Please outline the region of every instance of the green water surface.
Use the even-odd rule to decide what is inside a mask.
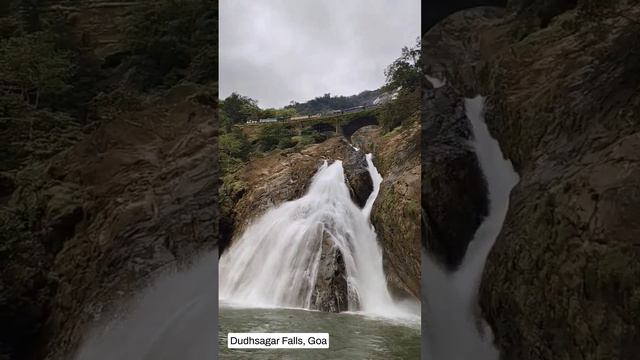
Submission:
[[[219,311],[220,330],[219,335],[219,359],[311,359],[380,360],[401,359],[416,360],[420,359],[420,321],[396,321],[350,313],[337,314],[295,309],[254,309],[221,307]],[[330,333],[330,349],[227,349],[227,336],[228,332],[299,333]]]

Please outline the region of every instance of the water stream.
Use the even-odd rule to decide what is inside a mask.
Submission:
[[[455,273],[446,272],[430,255],[423,256],[423,301],[424,309],[423,320],[425,324],[428,355],[429,360],[497,360],[499,356],[498,350],[494,347],[492,331],[485,321],[479,317],[478,304],[478,291],[487,257],[500,231],[508,209],[510,192],[519,180],[510,161],[505,159],[497,141],[492,137],[484,121],[484,98],[478,96],[472,99],[465,99],[465,110],[472,127],[473,139],[470,144],[475,151],[482,171],[486,178],[489,204],[489,213],[477,230],[469,246],[461,265]]]

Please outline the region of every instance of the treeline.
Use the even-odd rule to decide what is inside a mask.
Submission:
[[[81,134],[77,113],[70,108],[70,101],[77,99],[74,95],[77,91],[81,81],[79,68],[80,62],[79,51],[69,40],[67,27],[53,19],[42,19],[37,16],[37,9],[32,7],[24,8],[19,1],[13,1],[4,4],[3,12],[0,16],[0,172],[19,168],[31,161],[49,157],[65,148],[78,139]]]
[[[303,103],[293,102],[281,109],[260,109],[257,100],[234,92],[224,100],[220,100],[221,118],[222,127],[228,131],[232,125],[263,118],[276,118],[281,119],[299,115],[313,115],[331,111],[351,108],[364,105],[372,105],[377,98],[395,93],[397,98],[383,108],[381,121],[383,126],[388,129],[394,128],[413,113],[418,112],[420,86],[422,81],[420,39],[417,38],[415,46],[402,48],[401,56],[385,69],[386,83],[382,88],[375,90],[367,90],[353,96],[332,96],[328,93]]]
[[[234,92],[229,96],[219,102],[223,114],[222,121],[223,126],[227,126],[244,123],[248,121],[266,118],[271,118],[284,119],[299,115],[314,115],[320,113],[325,113],[329,111],[345,109],[365,105],[371,105],[375,99],[383,94],[382,89],[370,91],[364,91],[357,95],[349,96],[338,96],[332,97],[329,93],[311,100],[304,103],[299,103],[293,102],[281,109],[270,108],[264,109],[259,108],[257,100],[251,98]]]
[[[421,86],[423,79],[421,41],[419,37],[413,47],[402,47],[401,56],[385,69],[386,83],[381,89],[386,92],[397,92],[396,99],[388,103],[380,110],[380,114],[378,120],[383,129],[389,131],[399,126],[404,122],[417,120],[420,108]]]
[[[229,130],[232,125],[245,123],[248,121],[254,121],[266,118],[274,118],[283,119],[292,117],[298,115],[294,109],[284,108],[286,109],[276,109],[272,108],[264,109],[259,108],[257,100],[239,94],[234,92],[224,100],[219,101],[220,115],[220,123],[222,128]]]
[[[70,17],[61,10],[50,9],[45,12],[34,1],[5,1],[0,7],[0,140],[0,171],[15,169],[31,162],[47,158],[73,143],[85,132],[94,128],[98,123],[110,120],[120,112],[139,106],[149,94],[186,82],[203,85],[203,94],[198,99],[214,106],[216,101],[217,57],[217,3],[213,0],[177,0],[143,1],[132,10],[122,34],[121,52],[98,59],[91,50],[94,44],[79,40]]]
[[[285,107],[287,109],[295,109],[296,112],[303,115],[311,115],[319,113],[323,113],[334,110],[340,110],[365,105],[372,105],[375,99],[382,95],[383,91],[380,89],[375,90],[366,90],[356,95],[348,96],[332,96],[328,93],[303,103],[293,102]]]
[[[160,87],[169,87],[185,80],[205,85],[217,79],[217,21],[218,13],[216,0],[162,0],[164,1],[141,2],[129,22],[126,37],[131,53],[123,60],[129,62],[128,67],[138,69],[141,82],[134,84],[144,90]]]
[[[221,134],[219,138],[219,159],[220,169],[223,175],[236,171],[252,156],[276,149],[283,149],[325,141],[327,134],[308,129],[297,135],[288,124],[270,124],[259,128],[257,136],[251,141],[239,127],[232,125],[244,123],[248,120],[256,120],[261,118],[288,117],[300,114],[305,115],[357,106],[372,103],[374,99],[385,93],[396,92],[398,97],[375,112],[381,126],[388,131],[393,129],[408,121],[417,121],[419,112],[420,90],[422,78],[422,63],[419,39],[413,47],[404,47],[400,57],[385,69],[386,83],[380,90],[366,91],[350,97],[331,97],[329,93],[302,104],[294,103],[282,109],[260,109],[256,100],[249,97],[234,93],[219,102],[220,107]]]

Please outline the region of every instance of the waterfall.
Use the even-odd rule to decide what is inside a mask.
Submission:
[[[492,138],[484,120],[484,97],[478,96],[472,99],[465,99],[466,115],[470,121],[473,135],[471,144],[477,156],[481,170],[486,178],[489,204],[489,213],[476,231],[460,266],[454,273],[448,273],[429,255],[423,256],[423,270],[425,279],[423,289],[423,303],[426,309],[424,317],[428,350],[430,354],[430,360],[497,360],[499,356],[498,350],[494,347],[492,331],[486,322],[479,318],[478,303],[478,292],[486,259],[500,231],[508,209],[510,192],[520,179],[513,169],[511,162],[505,159],[496,140]]]
[[[366,154],[366,159],[368,167],[368,171],[372,180],[372,184],[373,186],[372,191],[367,200],[362,210],[363,213],[366,219],[369,219],[373,205],[373,204],[377,197],[380,189],[380,185],[382,181],[382,177],[373,163],[372,158],[372,154]]]
[[[314,176],[307,193],[299,199],[287,202],[269,210],[249,225],[242,235],[238,237],[220,259],[219,272],[220,301],[224,304],[247,307],[284,307],[309,308],[319,268],[322,240],[328,238],[341,251],[345,266],[350,299],[357,298],[357,307],[351,301],[348,309],[384,316],[396,317],[406,313],[403,307],[394,302],[388,291],[382,265],[382,252],[377,243],[375,231],[369,220],[372,205],[377,196],[382,179],[372,162],[370,153],[366,157],[374,188],[362,210],[353,203],[345,181],[342,162],[337,160],[329,165],[326,160]]]

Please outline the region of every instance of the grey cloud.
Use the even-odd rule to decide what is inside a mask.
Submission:
[[[220,0],[220,96],[224,98],[234,91],[258,100],[261,107],[279,107],[288,104],[290,100],[304,101],[328,92],[337,95],[348,95],[380,87],[384,82],[384,68],[399,56],[403,46],[412,46],[420,32],[420,2],[416,0],[391,1],[386,0]]]

